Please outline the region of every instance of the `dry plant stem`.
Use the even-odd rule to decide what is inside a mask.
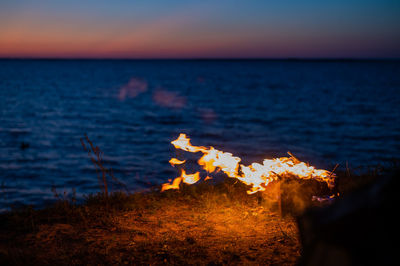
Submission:
[[[109,173],[113,180],[121,186],[124,187],[125,190],[128,195],[129,193],[129,191],[126,185],[117,179],[114,175],[112,168],[110,168],[109,171]]]
[[[86,134],[85,135],[86,139],[90,145],[92,150],[96,156],[97,157],[97,161],[95,161],[92,157],[92,162],[98,166],[102,174],[102,179],[104,188],[104,192],[107,197],[108,195],[108,188],[106,178],[107,169],[103,166],[102,157],[101,159],[102,153],[99,147],[98,146],[94,147],[93,143],[90,140]]]
[[[348,161],[346,161],[346,173],[347,177],[349,177],[350,179],[351,175],[351,171],[348,164]]]
[[[278,222],[278,226],[281,232],[284,237],[294,239],[286,233],[282,228],[280,224]]]
[[[93,144],[87,135],[88,134],[85,134],[85,138],[87,142],[90,146],[89,150],[88,148],[87,150],[86,146],[83,146],[86,152],[87,151],[90,158],[95,167],[99,180],[100,184],[102,180],[103,190],[105,196],[108,196],[108,188],[106,180],[106,169],[103,167],[101,157],[101,152],[99,148],[94,146]],[[102,179],[100,176],[100,171],[102,174]],[[84,143],[82,139],[81,138],[81,143]],[[91,154],[94,153],[95,157]]]
[[[332,171],[330,173],[328,177],[328,178],[332,177],[332,176],[339,165],[340,164],[336,164]]]
[[[102,158],[103,154],[103,153],[98,146],[94,146],[94,145],[87,135],[88,134],[85,134],[85,139],[88,144],[89,144],[89,148],[85,145],[85,141],[81,138],[81,142],[83,149],[87,152],[88,152],[89,157],[93,164],[94,164],[96,172],[98,176],[99,182],[105,196],[108,196],[108,192],[107,175],[109,175],[112,179],[113,180],[122,186],[127,190],[126,185],[121,182],[115,177],[111,168],[109,169],[104,166]],[[92,154],[93,152],[94,156]]]
[[[301,162],[298,158],[293,155],[290,151],[286,152],[289,154],[287,155],[290,155],[294,162],[295,164],[296,162],[296,164]]]

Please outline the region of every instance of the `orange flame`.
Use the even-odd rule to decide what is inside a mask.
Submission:
[[[169,161],[169,162],[172,166],[177,165],[178,165],[182,164],[186,162],[186,160],[184,160],[182,161],[176,158],[171,158]]]
[[[331,189],[334,185],[335,174],[326,170],[316,169],[299,160],[289,153],[290,157],[285,157],[270,159],[265,159],[262,164],[256,163],[246,166],[240,163],[241,159],[229,153],[217,150],[212,147],[192,146],[190,140],[185,134],[180,134],[178,138],[171,142],[175,148],[193,153],[202,152],[203,156],[198,160],[198,164],[205,170],[210,173],[220,170],[230,177],[235,178],[251,187],[247,194],[251,194],[260,191],[264,191],[270,182],[277,180],[281,178],[296,177],[300,179],[314,179],[321,182],[326,182]],[[171,184],[167,183],[162,186],[162,191],[169,189],[179,189],[179,185],[181,181],[189,184],[193,184],[200,180],[199,172],[189,175],[182,169],[181,176],[176,178]],[[173,157],[170,161],[171,165],[176,165],[171,162],[176,160],[183,163],[186,161],[181,161]],[[211,178],[207,176],[207,179]]]
[[[193,184],[199,181],[200,179],[200,174],[201,173],[197,172],[193,174],[187,174],[184,169],[181,169],[181,176],[178,177],[173,180],[172,184],[168,183],[162,185],[161,191],[163,191],[171,189],[179,189],[179,186],[182,181],[187,184]]]
[[[163,184],[161,190],[162,191],[168,190],[171,189],[179,189],[179,186],[182,180],[182,178],[180,177],[178,177],[173,180],[172,184],[168,183]]]
[[[191,184],[193,184],[200,180],[199,172],[197,172],[193,174],[186,174],[185,170],[183,168],[181,171],[181,178],[182,178],[184,183]]]

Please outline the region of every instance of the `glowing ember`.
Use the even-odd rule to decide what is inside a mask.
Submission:
[[[215,172],[221,170],[227,175],[232,178],[236,178],[247,185],[252,186],[248,192],[250,194],[260,191],[264,191],[270,182],[283,178],[314,179],[321,182],[326,182],[331,189],[334,185],[335,174],[326,170],[321,170],[300,161],[289,153],[290,157],[285,157],[270,159],[265,159],[262,164],[256,163],[246,166],[240,163],[241,159],[229,153],[217,150],[212,147],[192,146],[190,140],[185,134],[180,134],[179,138],[171,142],[175,148],[193,153],[200,152],[204,155],[198,160],[198,164],[209,173]],[[173,180],[172,184],[167,183],[162,186],[162,191],[170,189],[179,189],[179,185],[182,181],[188,184],[193,184],[200,180],[199,172],[192,174],[187,174],[182,168],[181,175]],[[171,165],[182,164],[186,161],[181,161],[173,157],[170,161]],[[208,175],[204,180],[211,179]]]

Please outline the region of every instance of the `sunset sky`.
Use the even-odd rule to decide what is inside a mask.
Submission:
[[[189,0],[83,1],[74,0],[64,1],[42,1],[4,0],[0,3],[0,57],[47,58],[322,58],[400,58],[400,0],[377,0],[295,1],[239,0],[235,1],[217,0]]]

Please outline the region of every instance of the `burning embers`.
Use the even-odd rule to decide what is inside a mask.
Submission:
[[[180,149],[192,153],[200,152],[204,155],[198,160],[198,164],[209,173],[221,171],[232,178],[236,178],[247,185],[251,186],[250,190],[246,191],[250,194],[260,191],[264,191],[270,182],[285,178],[312,179],[322,182],[326,182],[329,188],[333,188],[334,184],[335,174],[326,170],[321,170],[300,161],[289,153],[290,157],[285,157],[270,159],[265,159],[262,164],[256,163],[246,166],[240,163],[241,159],[229,153],[217,150],[212,147],[195,146],[191,145],[190,140],[185,134],[180,134],[179,138],[171,142],[176,149]],[[200,173],[188,174],[181,168],[181,175],[173,180],[172,183],[163,184],[162,191],[170,189],[178,189],[181,182],[188,184],[194,184],[200,180]],[[169,161],[172,166],[184,164],[187,161],[183,161],[173,158]],[[210,178],[207,174],[206,180]]]

